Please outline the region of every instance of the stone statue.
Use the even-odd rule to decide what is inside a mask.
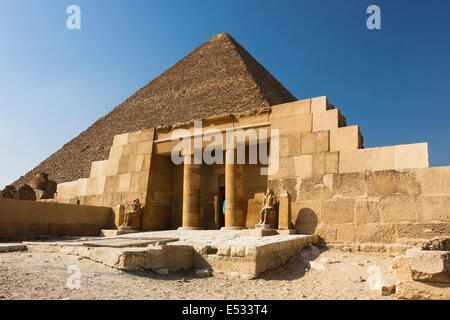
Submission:
[[[1,192],[2,196],[0,197],[7,199],[12,199],[19,200],[19,195],[17,191],[14,186],[10,185],[7,185]]]
[[[48,179],[48,175],[44,172],[35,172],[30,182],[30,186],[34,189],[36,196],[37,199],[53,199],[55,194],[57,191],[57,185],[56,181]]]
[[[260,225],[270,225],[275,228],[270,222],[272,221],[271,216],[276,214],[275,209],[276,202],[276,198],[273,191],[269,188],[268,188],[265,195],[264,196],[264,204],[262,209],[260,213],[261,218],[259,224]]]
[[[135,199],[132,204],[131,207],[131,211],[126,213],[125,214],[124,223],[120,226],[119,230],[121,231],[128,230],[132,230],[132,222],[135,217],[139,217],[140,216],[142,211],[141,204],[139,200],[140,199]]]

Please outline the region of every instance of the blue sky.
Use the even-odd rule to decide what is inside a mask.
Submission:
[[[0,188],[18,178],[61,147],[144,85],[215,34],[227,31],[299,99],[327,95],[332,103],[341,109],[349,124],[359,124],[367,147],[382,146],[429,141],[430,161],[432,166],[450,165],[450,61],[450,0],[413,1],[357,0],[286,1],[242,0],[141,1],[137,0],[1,0],[0,7]],[[66,8],[73,3],[81,8],[82,30],[66,29]],[[381,30],[368,30],[366,26],[366,8],[373,3],[381,7]]]

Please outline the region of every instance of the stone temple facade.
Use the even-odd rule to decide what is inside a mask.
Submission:
[[[249,112],[217,116],[203,120],[203,129],[216,128],[223,134],[231,128],[247,130],[255,128],[279,129],[279,159],[269,162],[269,176],[261,174],[262,164],[228,164],[226,155],[224,164],[173,164],[170,154],[177,142],[170,139],[175,129],[183,128],[194,134],[194,121],[118,135],[114,139],[109,159],[92,163],[90,177],[58,185],[57,202],[114,207],[130,203],[136,198],[140,198],[144,208],[141,224],[134,227],[145,231],[184,228],[218,229],[223,228],[253,228],[258,223],[266,189],[271,187],[279,199],[277,229],[293,229],[302,234],[317,234],[328,243],[401,243],[450,233],[450,167],[429,168],[427,143],[363,149],[363,139],[358,126],[346,126],[346,121],[340,110],[331,104],[325,96],[278,105]],[[225,219],[221,221],[220,196],[226,198]],[[278,171],[271,176],[270,166],[277,161]],[[122,217],[116,216],[116,225],[120,226]],[[251,144],[259,141],[247,141],[247,152]]]
[[[223,41],[233,44],[233,50],[239,54],[235,69],[227,64],[223,66],[229,76],[221,85],[214,83],[215,97],[193,89],[192,94],[200,93],[191,101],[205,99],[205,107],[225,90],[221,99],[227,96],[238,109],[214,107],[214,112],[190,113],[185,121],[179,121],[184,109],[159,123],[151,121],[139,123],[139,130],[122,130],[102,146],[110,147],[108,156],[91,162],[89,176],[77,175],[76,170],[69,172],[59,179],[57,197],[47,206],[47,213],[61,206],[78,207],[83,224],[117,228],[123,224],[125,210],[135,199],[139,199],[143,209],[139,219],[133,219],[133,229],[144,231],[178,229],[252,229],[258,224],[266,190],[272,188],[278,201],[274,226],[280,232],[318,235],[320,239],[330,244],[377,245],[409,245],[421,240],[450,234],[450,167],[429,168],[428,143],[369,148],[364,148],[362,135],[358,125],[347,126],[344,114],[325,97],[320,97],[297,100],[264,69],[227,35],[221,34],[207,42],[207,47]],[[250,136],[245,141],[246,163],[236,163],[231,155],[237,146],[226,146],[222,163],[208,164],[188,163],[175,164],[170,155],[179,142],[171,139],[173,134],[183,128],[189,138],[205,137],[205,130],[215,129],[225,142],[227,132],[234,130],[251,131],[266,129],[267,136]],[[233,83],[247,75],[240,70],[249,70],[255,84],[242,87],[249,92],[248,100],[228,90]],[[259,151],[266,142],[270,145],[269,163],[250,163],[248,154],[255,145]],[[141,108],[158,99],[153,96],[147,100],[144,95],[145,87],[123,104]],[[89,223],[90,216],[79,208],[111,208],[113,213]],[[184,73],[177,78],[168,70],[169,76],[173,76],[174,90],[189,78],[190,71],[185,64],[189,57],[182,59]],[[203,47],[191,54],[198,55],[191,66],[197,75],[203,60],[214,58],[203,55]],[[68,144],[54,156],[64,153],[71,166],[70,151],[72,147]],[[195,120],[202,120],[202,134],[195,133]],[[196,148],[203,151],[211,143],[204,140]],[[103,123],[111,118],[122,121],[113,114],[99,120]],[[52,233],[52,219],[49,215],[46,228]],[[114,121],[109,124],[108,135],[114,130]],[[186,160],[193,155],[185,152],[181,154]],[[155,106],[155,115],[160,115],[161,110]],[[88,131],[81,139],[97,131]],[[201,82],[198,87],[207,86],[208,82]],[[133,118],[128,117],[125,122],[133,123]],[[261,93],[258,97],[249,87]],[[67,177],[75,177],[74,181],[67,181]],[[268,169],[268,174],[262,174],[263,169]],[[157,77],[157,83],[166,81]],[[106,137],[102,131],[100,141]],[[90,138],[95,142],[95,135]]]

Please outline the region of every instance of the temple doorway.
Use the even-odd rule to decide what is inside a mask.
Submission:
[[[225,226],[225,188],[226,187],[222,186],[220,187],[219,188],[218,194],[219,202],[219,214],[218,218],[219,218],[217,222],[218,228],[219,229]]]

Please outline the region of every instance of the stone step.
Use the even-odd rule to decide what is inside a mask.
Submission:
[[[284,264],[292,257],[308,245],[317,243],[318,239],[317,235],[276,235],[264,237],[245,236],[242,231],[206,231],[199,231],[142,232],[138,235],[123,236],[107,239],[97,239],[90,241],[84,241],[35,242],[27,245],[30,252],[60,253],[80,256],[106,265],[110,267],[126,271],[149,270],[156,272],[161,271],[173,272],[195,268],[206,269],[236,277],[247,279],[255,278],[264,271],[277,268]],[[141,235],[147,239],[140,239]],[[170,241],[174,239],[181,241]]]
[[[101,236],[106,237],[114,237],[119,235],[137,233],[141,231],[136,230],[125,230],[107,229],[102,229],[101,232]]]
[[[10,252],[17,251],[26,250],[26,245],[22,243],[0,243],[0,252]]]
[[[414,300],[450,300],[450,285],[441,283],[428,283],[417,281],[400,281],[396,286],[396,294],[397,298],[401,299]]]

